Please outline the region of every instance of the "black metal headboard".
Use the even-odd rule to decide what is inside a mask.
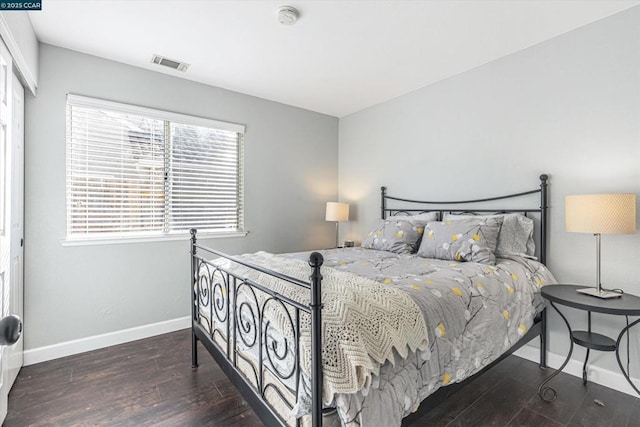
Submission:
[[[543,174],[539,176],[540,183],[538,189],[500,196],[472,200],[450,201],[422,201],[390,196],[386,194],[386,187],[381,187],[381,218],[385,219],[387,214],[394,215],[400,213],[424,212],[426,211],[437,212],[441,220],[445,212],[454,213],[511,213],[521,213],[525,215],[529,213],[539,213],[540,217],[539,238],[539,258],[542,263],[546,263],[547,243],[547,224],[548,194],[547,190],[548,184],[548,175]],[[537,193],[540,193],[540,207],[536,208],[524,208],[512,209],[492,208],[488,209],[471,207],[466,208],[458,206],[463,205],[501,200],[517,198]],[[415,208],[387,208],[387,200],[391,200],[424,206]],[[452,208],[451,205],[457,205]]]

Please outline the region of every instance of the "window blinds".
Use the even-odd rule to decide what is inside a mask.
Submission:
[[[243,126],[94,99],[69,95],[67,101],[67,238],[118,237],[183,233],[194,227],[206,232],[242,231],[242,144]]]
[[[238,133],[189,125],[171,123],[170,127],[169,188],[170,201],[169,226],[172,231],[186,231],[193,227],[203,230],[234,230],[242,228],[238,219],[242,218],[240,198],[241,166]]]

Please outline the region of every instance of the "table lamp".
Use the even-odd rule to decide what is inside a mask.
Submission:
[[[571,195],[565,198],[566,232],[593,233],[596,239],[596,288],[579,289],[578,292],[602,298],[619,297],[620,293],[603,290],[601,283],[601,234],[631,234],[636,232],[636,205],[635,194],[629,193],[617,193],[613,194]]]
[[[327,202],[326,207],[326,212],[325,221],[336,221],[336,247],[338,247],[339,229],[339,222],[344,221],[348,221],[349,213],[349,206],[347,203],[333,202]]]

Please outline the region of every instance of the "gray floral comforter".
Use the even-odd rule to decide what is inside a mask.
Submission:
[[[498,258],[496,265],[428,259],[412,255],[400,255],[384,251],[351,248],[321,251],[325,259],[325,266],[348,271],[401,289],[411,296],[423,312],[429,333],[430,348],[426,351],[410,354],[405,360],[396,355],[394,363],[387,362],[369,387],[354,394],[336,396],[335,405],[343,426],[399,426],[403,417],[416,410],[422,400],[440,387],[463,380],[493,361],[520,339],[532,325],[534,317],[544,306],[538,290],[542,286],[556,282],[545,266],[532,259],[517,257],[508,259]],[[306,386],[300,388],[296,410],[299,415],[308,412],[310,400]],[[308,259],[309,252],[282,255],[291,258]]]

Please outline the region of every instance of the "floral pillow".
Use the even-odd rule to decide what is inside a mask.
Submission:
[[[406,254],[415,253],[419,245],[419,241],[423,234],[426,222],[422,221],[408,220],[397,220],[392,218],[378,222],[373,229],[361,243],[362,248],[388,251],[400,254]]]
[[[496,249],[496,253],[497,257],[514,255],[521,256],[526,255],[531,256],[535,256],[534,225],[533,220],[521,214],[515,213],[510,213],[506,214],[484,215],[452,214],[445,214],[444,221],[451,220],[474,219],[479,219],[500,217],[504,218],[498,238]]]
[[[455,221],[435,222],[429,222],[424,231],[424,235],[417,254],[423,257],[449,260],[468,261],[489,264],[495,264],[495,253],[499,231],[503,221],[499,216],[495,218],[471,219],[463,219]]]

